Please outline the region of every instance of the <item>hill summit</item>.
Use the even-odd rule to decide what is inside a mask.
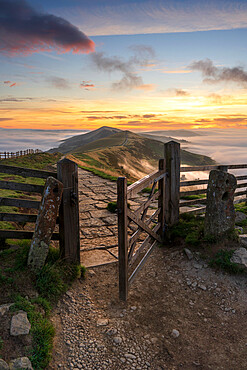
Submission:
[[[99,174],[104,174],[115,177],[122,176],[126,176],[130,181],[134,181],[157,169],[158,160],[164,156],[164,144],[160,141],[145,137],[130,131],[125,131],[118,129],[105,126],[88,133],[70,138],[65,140],[57,149],[51,151],[59,151],[69,156],[73,156],[73,160],[77,162],[82,167]],[[210,157],[189,152],[185,150],[181,150],[181,160],[183,164],[192,165],[197,165],[216,164]]]

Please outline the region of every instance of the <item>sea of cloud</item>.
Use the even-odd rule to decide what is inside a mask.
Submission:
[[[182,145],[183,148],[196,153],[201,154],[208,155],[216,161],[221,164],[236,164],[247,163],[247,129],[211,129],[209,130],[199,130],[200,136],[187,137],[186,139],[188,143]]]
[[[82,134],[87,132],[87,130],[75,131],[77,130],[41,130],[19,129],[8,129],[0,128],[0,152],[8,151],[9,152],[15,152],[20,150],[33,149],[39,149],[43,151],[46,151],[52,148],[57,147],[61,144],[61,141],[70,137],[77,135]]]

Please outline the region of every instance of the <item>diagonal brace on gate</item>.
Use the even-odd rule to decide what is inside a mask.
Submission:
[[[127,210],[127,217],[129,218],[135,223],[143,230],[146,232],[156,240],[161,243],[162,243],[162,238],[150,228],[140,219],[131,211],[128,208]]]

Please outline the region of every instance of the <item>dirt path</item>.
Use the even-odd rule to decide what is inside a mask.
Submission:
[[[118,299],[117,263],[88,269],[86,279],[77,281],[60,302],[54,312],[53,319],[56,329],[55,346],[50,369],[109,369],[113,370],[126,369],[151,369],[155,370],[170,369],[231,369],[245,370],[247,365],[247,301],[246,276],[230,276],[213,270],[195,254],[192,260],[185,257],[182,246],[170,248],[156,248],[134,283],[130,290],[128,304],[121,303]],[[80,178],[84,184],[80,183],[81,201],[84,205],[81,214],[83,256],[90,252],[91,263],[95,263],[95,255],[97,251],[92,249],[102,243],[111,246],[116,242],[115,224],[106,221],[109,216],[100,203],[106,203],[110,200],[108,189],[112,189],[112,200],[117,195],[113,184],[101,179],[96,185],[95,176],[86,173],[87,181],[81,171]],[[104,223],[95,227],[93,219],[98,223]],[[97,198],[100,191],[103,198]]]
[[[247,359],[247,310],[246,277],[233,277],[215,272],[195,258],[190,262],[181,250],[161,249],[156,248],[131,289],[127,306],[119,302],[117,291],[117,277],[116,264],[90,269],[85,281],[78,281],[64,297],[55,311],[53,319],[57,330],[56,342],[53,361],[50,368],[75,369],[180,369],[246,369]],[[176,332],[172,333],[174,329],[180,333],[175,339]]]

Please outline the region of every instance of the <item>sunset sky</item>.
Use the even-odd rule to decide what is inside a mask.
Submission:
[[[98,0],[85,1],[81,0],[0,0],[0,128],[60,129],[95,129],[104,125],[133,130],[191,129],[215,127],[222,128],[247,128],[247,1],[217,0],[213,1],[187,0],[168,1],[162,0]]]

